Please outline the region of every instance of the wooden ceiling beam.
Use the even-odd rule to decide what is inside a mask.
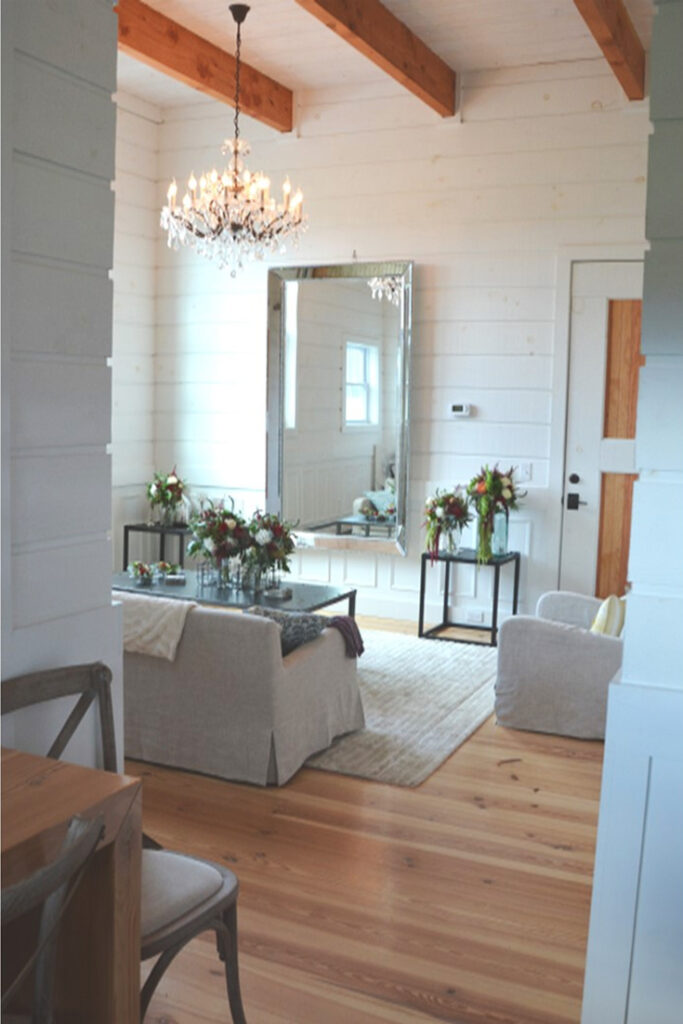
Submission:
[[[575,5],[585,21],[629,99],[640,100],[645,96],[645,51],[622,0],[574,0]]]
[[[378,0],[296,0],[301,6],[315,16],[442,116],[452,116],[455,111],[456,73]]]
[[[118,46],[122,51],[211,96],[234,107],[235,77],[236,62],[235,57],[138,0],[118,0],[115,10],[118,14]],[[240,71],[240,108],[245,114],[282,132],[292,131],[293,96],[290,90],[242,61]]]

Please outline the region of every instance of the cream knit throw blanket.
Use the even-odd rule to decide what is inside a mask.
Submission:
[[[125,651],[149,655],[173,661],[183,632],[186,617],[190,609],[196,607],[196,602],[133,594],[118,590],[113,597],[123,603],[123,639]]]

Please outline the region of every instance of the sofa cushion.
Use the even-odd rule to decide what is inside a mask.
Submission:
[[[280,626],[282,653],[284,657],[303,644],[316,639],[328,624],[328,620],[323,616],[307,613],[279,611],[259,606],[255,606],[249,609],[250,613],[272,619]]]
[[[591,632],[616,637],[620,636],[624,624],[625,612],[625,601],[614,595],[610,595],[602,602],[590,627]]]
[[[395,494],[389,490],[378,490],[376,491],[368,491],[364,492],[364,497],[371,502],[380,514],[387,514],[395,509],[396,499]]]

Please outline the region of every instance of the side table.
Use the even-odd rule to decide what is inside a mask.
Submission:
[[[499,587],[501,566],[514,562],[513,615],[517,615],[521,557],[519,552],[509,552],[503,555],[492,557],[490,561],[481,565],[481,569],[493,568],[494,580],[491,625],[483,625],[448,621],[449,588],[451,563],[477,564],[477,555],[475,549],[462,549],[456,553],[440,552],[433,558],[428,552],[422,554],[421,565],[418,637],[422,637],[453,642],[476,643],[472,640],[463,640],[438,635],[445,630],[454,627],[483,631],[490,631],[491,637],[489,646],[497,646]],[[428,630],[424,631],[424,610],[427,566],[433,561],[445,562],[445,575],[442,622]]]
[[[136,524],[125,524],[123,528],[124,532],[123,551],[123,571],[127,569],[129,557],[129,536],[131,532],[149,533],[159,535],[159,561],[165,561],[165,541],[167,536],[178,536],[178,563],[182,568],[184,564],[184,538],[192,533],[186,525],[172,525],[141,523]]]

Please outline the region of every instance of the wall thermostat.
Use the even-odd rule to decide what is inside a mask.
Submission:
[[[449,406],[449,414],[453,417],[469,417],[472,409],[468,403],[451,403]]]

